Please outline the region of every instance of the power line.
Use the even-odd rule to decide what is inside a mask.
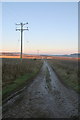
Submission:
[[[20,25],[22,27],[18,29],[17,27],[16,31],[20,31],[21,33],[21,54],[20,57],[22,61],[22,49],[23,37],[23,31],[28,30],[29,30],[27,26],[27,29],[23,28],[23,26],[28,24],[28,22],[26,23],[20,23],[15,25]]]

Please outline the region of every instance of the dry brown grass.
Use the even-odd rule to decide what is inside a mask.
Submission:
[[[79,92],[80,92],[80,83],[78,79],[78,77],[80,74],[80,72],[78,68],[78,61],[76,60],[77,61],[73,60],[63,60],[56,59],[52,60],[48,60],[48,61],[51,65],[52,67],[55,71],[64,84],[69,86],[70,87],[71,87],[75,90]]]
[[[13,91],[18,87],[23,84],[25,84],[25,82],[37,75],[42,65],[42,61],[40,60],[36,60],[24,59],[23,58],[22,63],[20,59],[12,59],[6,58],[8,59],[2,59],[2,79],[3,91],[3,95],[7,94],[12,91]]]

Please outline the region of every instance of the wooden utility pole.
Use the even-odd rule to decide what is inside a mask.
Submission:
[[[27,29],[24,29],[23,26],[29,23],[19,23],[21,24],[17,24],[15,25],[20,25],[22,27],[18,29],[16,29],[16,31],[20,31],[21,33],[21,54],[20,57],[22,61],[22,50],[23,38],[23,31],[25,30],[29,30],[27,26]]]

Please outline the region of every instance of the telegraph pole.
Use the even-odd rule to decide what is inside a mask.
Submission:
[[[39,51],[41,50],[37,50],[37,54],[39,55]]]
[[[20,57],[22,61],[22,50],[23,38],[23,31],[25,30],[29,30],[27,26],[27,29],[23,28],[24,24],[25,25],[29,23],[19,23],[21,24],[17,24],[15,25],[20,25],[22,27],[18,29],[16,29],[16,31],[20,31],[21,33],[21,54]]]

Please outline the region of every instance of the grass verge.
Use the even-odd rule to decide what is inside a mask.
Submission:
[[[72,60],[48,60],[48,61],[52,67],[54,71],[55,71],[59,78],[63,83],[71,88],[73,88],[75,91],[80,92],[80,84],[78,80],[79,78],[78,79],[78,74],[80,74],[78,70],[78,61]]]
[[[46,81],[48,89],[51,91],[51,87],[52,89],[51,84],[50,82],[51,82],[49,71],[47,67],[46,69]]]
[[[21,61],[18,59],[6,59],[4,60],[3,61],[3,65],[2,63],[3,67],[3,75],[2,73],[3,78],[2,81],[3,85],[2,92],[2,96],[3,100],[10,95],[18,90],[22,88],[33,80],[39,72],[41,68],[42,64],[42,61],[40,60],[23,60],[23,62],[19,62]]]

